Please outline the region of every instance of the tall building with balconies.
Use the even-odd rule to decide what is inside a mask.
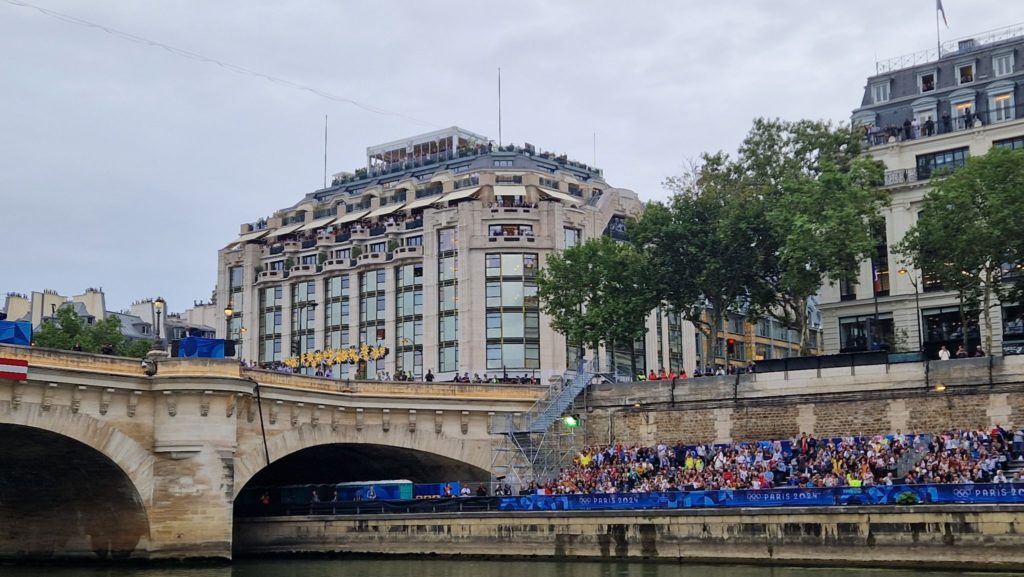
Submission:
[[[877,252],[861,266],[857,282],[826,285],[821,292],[825,352],[850,352],[888,347],[918,350],[919,344],[931,359],[943,344],[955,351],[966,329],[971,351],[980,341],[977,320],[962,326],[958,298],[911,266],[906,257],[892,250],[916,221],[924,198],[942,172],[958,169],[971,156],[985,154],[993,145],[1024,149],[1024,115],[1021,110],[1023,71],[1021,50],[1024,46],[1024,25],[1017,25],[945,44],[940,48],[876,63],[876,74],[868,78],[861,105],[851,115],[854,124],[863,128],[869,146],[868,153],[886,164],[885,185],[891,196],[891,204],[885,211],[885,227],[877,232]],[[1024,349],[1024,311],[1018,303],[1003,303],[994,310],[994,344],[1008,354]]]
[[[366,375],[408,373],[421,379],[429,369],[442,380],[460,374],[531,376],[544,379],[575,364],[576,348],[551,329],[538,301],[535,274],[549,255],[599,235],[622,236],[626,221],[643,208],[635,192],[608,185],[599,169],[527,146],[496,146],[485,137],[454,127],[366,149],[368,165],[351,173],[338,173],[330,187],[307,194],[297,203],[255,223],[242,224],[240,236],[219,251],[218,303],[230,304],[233,315],[219,324],[218,332],[238,341],[238,357],[270,364],[313,351],[366,345],[390,349],[388,356],[364,363]],[[625,367],[634,353],[641,368],[671,367],[677,371],[694,365],[694,328],[674,317],[652,313],[645,341],[613,351]],[[356,367],[346,363],[332,367],[333,378],[355,378]]]

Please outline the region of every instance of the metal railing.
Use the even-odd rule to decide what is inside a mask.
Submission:
[[[947,116],[935,118],[931,124],[921,123],[916,127],[906,124],[882,126],[870,126],[865,128],[864,141],[869,147],[918,140],[1015,121],[1024,118],[1024,102],[1014,106],[993,109],[988,107],[975,113],[954,117]],[[908,107],[907,114],[911,112]]]
[[[959,38],[947,41],[936,47],[883,60],[876,61],[876,74],[882,74],[936,61],[943,57],[956,54],[961,54],[976,50],[986,45],[1018,37],[1024,36],[1024,23],[1019,23],[1002,28],[980,33],[969,37]]]

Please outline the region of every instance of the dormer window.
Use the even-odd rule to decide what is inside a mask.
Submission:
[[[918,77],[920,93],[926,93],[933,92],[936,87],[936,74],[934,70],[920,75]]]
[[[969,63],[967,64],[961,64],[956,67],[959,84],[966,84],[974,81],[975,73],[975,68],[974,63]]]
[[[1012,51],[1008,53],[1000,54],[993,56],[993,68],[994,76],[999,77],[1008,75],[1013,72],[1014,64],[1014,55]]]
[[[885,82],[876,83],[871,86],[872,96],[873,103],[877,104],[878,103],[887,102],[890,97],[890,85],[888,80],[884,81]]]

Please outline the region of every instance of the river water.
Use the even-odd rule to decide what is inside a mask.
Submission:
[[[229,566],[163,566],[151,568],[123,567],[60,567],[0,566],[0,574],[4,577],[187,577],[524,577],[821,577],[957,577],[970,574],[963,572],[904,570],[768,567],[625,562],[562,562],[516,561],[347,559],[327,560],[290,559],[238,561]],[[1011,574],[977,573],[991,577]]]

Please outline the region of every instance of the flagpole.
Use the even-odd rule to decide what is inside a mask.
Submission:
[[[941,0],[937,4],[935,12],[936,20],[937,51],[937,59],[941,59],[941,41],[939,21],[939,15],[941,4]]]

